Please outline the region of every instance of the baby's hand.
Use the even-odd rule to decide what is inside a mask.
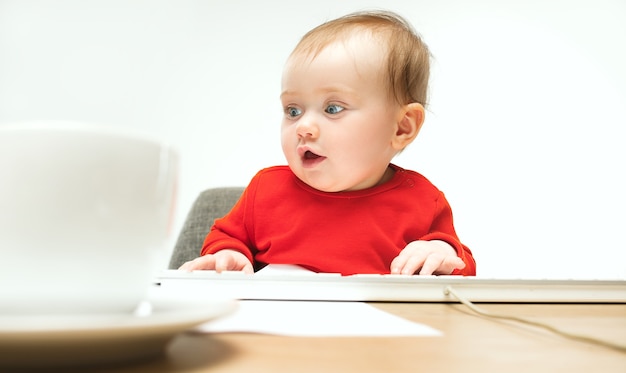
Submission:
[[[448,275],[455,269],[461,269],[465,267],[465,263],[458,257],[454,248],[444,241],[434,240],[432,241],[414,241],[408,244],[392,262],[390,270],[392,274],[400,274],[411,275],[415,274],[419,271],[418,275]]]
[[[198,270],[214,270],[218,272],[227,271],[241,271],[252,274],[254,271],[252,265],[245,255],[235,250],[224,249],[212,254],[208,254],[187,262],[180,266],[179,270],[189,271]]]

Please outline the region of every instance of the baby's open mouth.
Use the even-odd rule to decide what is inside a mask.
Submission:
[[[303,156],[304,159],[306,160],[310,160],[319,158],[320,156],[310,151],[306,151]]]

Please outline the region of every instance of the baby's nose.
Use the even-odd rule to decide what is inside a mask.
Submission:
[[[303,138],[317,138],[319,135],[319,127],[317,123],[312,115],[304,115],[298,120],[297,125],[297,133],[298,137]]]

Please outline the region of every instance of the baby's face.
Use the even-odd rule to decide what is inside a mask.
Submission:
[[[326,47],[312,60],[306,56],[296,55],[289,59],[283,73],[281,101],[284,111],[281,133],[282,148],[291,169],[302,181],[319,190],[333,192],[365,189],[377,185],[381,180],[389,163],[397,151],[391,142],[396,130],[395,123],[401,118],[401,108],[390,96],[384,80],[386,76],[383,66],[384,48],[369,37],[359,36],[345,42],[336,42]]]

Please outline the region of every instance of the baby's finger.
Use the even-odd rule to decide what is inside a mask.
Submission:
[[[235,266],[236,264],[234,259],[232,255],[220,255],[216,258],[215,265],[215,269],[218,273],[223,271],[236,270]]]
[[[403,269],[402,268],[401,274],[406,275],[413,275],[417,273],[421,268],[423,268],[426,263],[427,257],[424,253],[418,253],[408,258]]]
[[[445,274],[449,274],[451,273],[456,269],[461,269],[465,268],[466,264],[465,263],[461,258],[457,257],[446,257],[442,266],[445,271]]]
[[[422,266],[424,262],[425,258],[425,254],[415,252],[411,255],[400,255],[396,257],[392,263],[392,273],[396,274],[411,275],[415,274]]]
[[[248,263],[243,267],[242,271],[247,274],[252,274],[254,273],[254,269],[252,264],[251,263]]]
[[[400,254],[400,255],[393,259],[391,264],[390,267],[390,272],[393,274],[401,274],[406,265],[408,260],[411,256],[404,255]]]
[[[179,267],[179,270],[189,271],[198,270],[202,270],[213,269],[215,266],[215,258],[211,255],[204,255],[206,256],[199,257],[185,263]]]
[[[440,256],[435,254],[431,254],[425,259],[420,271],[418,275],[433,275],[441,266],[444,261],[444,258]]]
[[[426,261],[428,264],[424,263],[424,266],[420,272],[420,275],[448,275],[457,268],[461,269],[465,268],[465,264],[462,259],[456,256],[448,256],[441,258],[434,255],[430,255]]]
[[[188,261],[179,266],[178,270],[185,271],[191,271],[191,269],[190,269],[192,265],[191,261]]]

